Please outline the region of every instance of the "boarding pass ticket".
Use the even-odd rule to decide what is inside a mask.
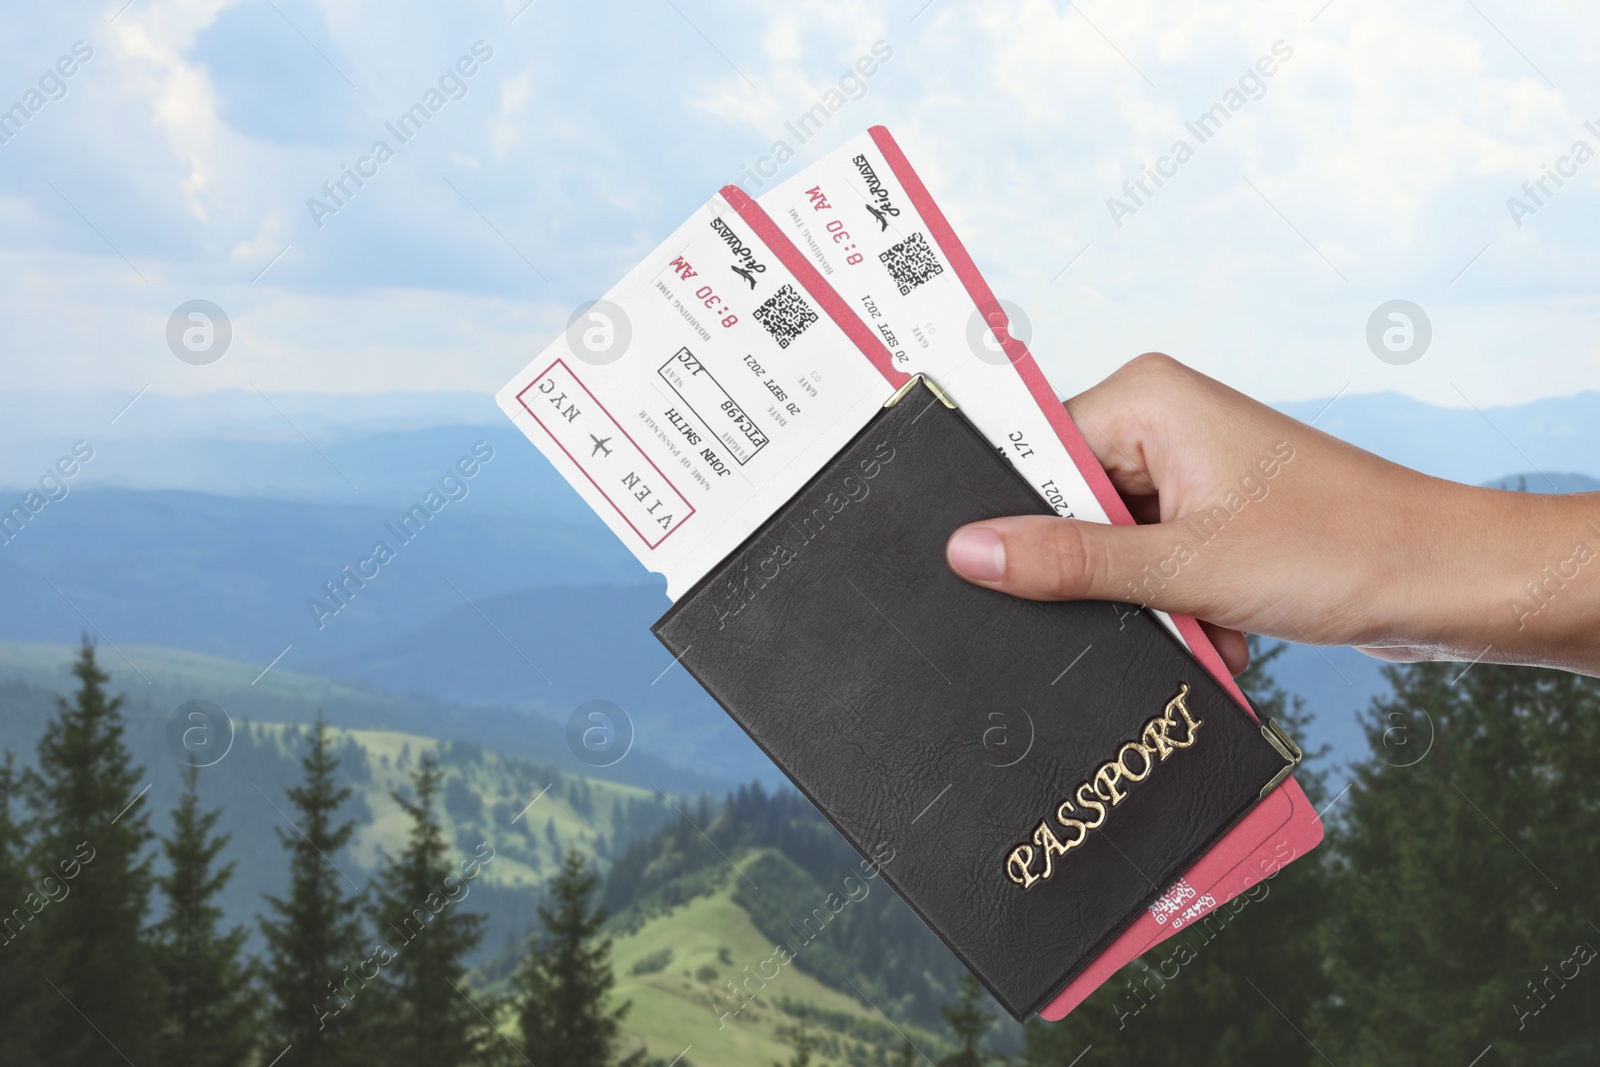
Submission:
[[[929,376],[955,400],[959,408],[1061,516],[1105,523],[1109,520],[949,263],[869,134],[865,132],[755,201],[882,339],[900,369]]]
[[[675,600],[743,541],[859,431],[896,388],[827,309],[720,196],[709,201],[594,305],[575,316],[569,328],[496,395],[501,407],[643,564],[667,577],[667,594]]]

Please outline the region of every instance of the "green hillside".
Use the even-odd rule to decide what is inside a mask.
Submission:
[[[399,849],[409,828],[408,817],[394,796],[410,793],[410,776],[423,753],[434,753],[447,775],[441,823],[462,854],[470,854],[481,841],[494,848],[494,860],[485,867],[482,884],[534,891],[554,868],[558,851],[574,846],[606,866],[617,835],[633,827],[654,827],[671,812],[662,799],[640,788],[565,774],[547,765],[486,750],[475,745],[443,741],[400,732],[332,729],[329,733],[347,760],[361,764],[359,776],[352,774],[353,806],[366,813],[349,851],[359,868],[373,869]],[[303,728],[289,724],[251,724],[252,744],[273,746],[285,759],[294,756],[303,744]]]
[[[217,763],[200,771],[202,802],[223,809],[218,829],[232,838],[222,857],[237,868],[221,899],[228,923],[244,923],[256,950],[255,920],[265,894],[280,894],[285,887],[286,861],[274,830],[288,831],[286,790],[299,779],[305,724],[314,719],[323,700],[342,710],[346,723],[329,731],[341,764],[338,777],[353,790],[342,812],[358,824],[351,846],[331,858],[357,886],[366,886],[385,853],[400,849],[407,821],[393,794],[410,790],[408,776],[424,752],[435,751],[446,773],[441,819],[459,854],[470,855],[481,841],[494,848],[496,857],[471,888],[489,922],[476,962],[485,963],[520,939],[533,920],[540,885],[555,868],[559,850],[575,846],[592,857],[602,871],[628,842],[648,836],[675,812],[648,788],[570,774],[554,762],[566,751],[558,733],[552,745],[488,746],[400,729],[388,724],[424,721],[405,700],[323,679],[273,670],[251,688],[252,673],[227,660],[163,648],[124,648],[136,671],[112,649],[102,649],[100,660],[111,675],[110,692],[125,694],[126,742],[148,788],[138,802],[150,812],[154,829],[164,834],[180,791],[182,763],[169,735],[175,709],[188,699],[209,700],[226,709],[232,721],[231,746]],[[0,748],[28,766],[59,695],[73,688],[67,670],[73,650],[65,646],[0,644]],[[218,745],[225,745],[226,724],[218,724]],[[546,759],[526,754],[529,748],[546,752]]]
[[[785,1038],[803,1019],[819,1040],[822,1064],[885,1064],[898,1054],[904,1035],[931,1058],[946,1049],[943,1040],[912,1024],[892,1024],[850,994],[833,989],[797,966],[804,948],[788,966],[736,898],[742,877],[727,865],[708,883],[708,892],[677,906],[668,907],[615,938],[613,955],[618,981],[618,996],[634,1004],[623,1025],[631,1038],[645,1042],[651,1056],[669,1060],[687,1049],[683,1062],[706,1067],[741,1067],[787,1061],[791,1051]],[[760,861],[765,850],[739,856],[739,867]],[[728,989],[730,981],[740,987],[737,996]]]
[[[885,1065],[898,1055],[906,1036],[932,1058],[942,1053],[936,1010],[959,973],[953,959],[880,882],[856,905],[807,942],[784,930],[787,921],[804,922],[861,861],[799,796],[744,787],[717,805],[706,794],[665,797],[646,787],[570,773],[550,758],[398,728],[418,718],[408,700],[323,678],[274,669],[251,684],[260,669],[180,649],[132,647],[100,651],[114,692],[125,693],[126,742],[150,789],[142,798],[157,833],[166,833],[183,766],[168,737],[172,709],[185,699],[213,700],[233,717],[232,745],[220,761],[200,772],[202,801],[223,811],[218,829],[232,837],[221,858],[237,869],[222,897],[227,922],[244,924],[252,935],[246,951],[259,952],[254,926],[265,894],[282,894],[287,862],[274,830],[289,831],[287,789],[299,780],[308,722],[325,706],[337,708],[343,723],[328,728],[341,782],[353,791],[341,811],[357,825],[350,845],[330,858],[361,888],[403,847],[410,822],[396,795],[407,798],[419,759],[432,753],[445,775],[439,821],[455,852],[466,857],[486,842],[495,852],[471,887],[471,908],[488,918],[483,944],[473,956],[474,984],[488,996],[506,993],[545,885],[567,849],[581,850],[607,876],[602,898],[611,912],[618,999],[634,1004],[623,1025],[629,1047],[648,1045],[651,1060],[709,1067],[787,1062],[789,1037],[802,1022],[819,1042],[815,1064]],[[0,744],[26,765],[54,709],[56,695],[72,690],[69,646],[0,644]],[[787,964],[774,958],[779,941],[794,951]]]

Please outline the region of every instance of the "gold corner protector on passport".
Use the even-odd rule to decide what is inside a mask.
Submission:
[[[884,408],[894,407],[899,401],[916,388],[919,383],[927,387],[944,406],[955,411],[957,404],[928,376],[921,374],[915,374],[884,403]]]
[[[1302,750],[1283,728],[1276,719],[1269,719],[1261,725],[1261,732],[1266,739],[1280,754],[1284,759],[1292,764],[1298,764],[1303,758]]]
[[[1269,719],[1261,725],[1261,733],[1287,763],[1261,790],[1259,796],[1264,798],[1286,780],[1303,759],[1303,751],[1275,719]]]

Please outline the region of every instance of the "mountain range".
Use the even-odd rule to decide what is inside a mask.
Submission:
[[[245,691],[259,672],[300,672],[452,705],[463,738],[501,744],[509,722],[536,732],[562,726],[580,703],[599,698],[624,708],[638,730],[637,751],[702,781],[778,780],[778,774],[646,631],[668,605],[660,578],[643,570],[527,441],[501,418],[489,398],[470,394],[341,396],[236,392],[180,397],[0,392],[0,502],[19,498],[75,439],[91,441],[95,457],[0,552],[0,595],[12,609],[0,617],[0,641],[63,643],[85,632],[140,663],[136,645],[188,650],[229,661]],[[1589,473],[1600,451],[1600,393],[1591,392],[1514,407],[1444,409],[1387,393],[1281,405],[1283,410],[1399,462],[1457,480],[1538,491],[1600,489]],[[1281,679],[1317,713],[1316,738],[1343,754],[1361,745],[1355,714],[1383,684],[1379,664],[1350,650],[1294,647],[1279,661]],[[398,528],[399,519],[475,448],[492,455],[418,534]],[[375,578],[352,585],[347,572],[381,540],[396,552]]]

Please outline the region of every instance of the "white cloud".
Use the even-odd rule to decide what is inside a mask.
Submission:
[[[1575,0],[1477,11],[1437,0],[1397,8],[1337,1],[1323,10],[1237,3],[1134,5],[1007,0],[982,5],[822,2],[764,11],[724,0],[680,0],[679,8],[606,0],[579,8],[537,4],[509,25],[511,9],[488,3],[402,14],[374,1],[281,4],[303,29],[252,43],[265,86],[281,75],[288,130],[325,119],[317,137],[274,138],[234,126],[236,63],[196,58],[209,28],[261,0],[143,0],[112,24],[85,23],[71,12],[27,8],[4,16],[31,68],[77,37],[93,39],[98,54],[65,101],[29,125],[0,176],[0,283],[21,299],[0,329],[9,383],[56,388],[90,377],[103,385],[183,392],[246,383],[313,390],[496,388],[580,301],[597,295],[704,197],[762,152],[878,39],[895,54],[804,152],[813,155],[877,120],[893,129],[999,293],[1029,308],[1037,352],[1063,392],[1086,386],[1138,351],[1162,347],[1268,400],[1394,388],[1438,403],[1500,403],[1600,386],[1594,331],[1597,161],[1586,166],[1518,229],[1504,203],[1581,137],[1600,148],[1573,89],[1600,58],[1592,11]],[[492,43],[494,60],[321,231],[312,226],[304,203],[478,39]],[[1280,39],[1294,54],[1170,182],[1117,228],[1105,202],[1158,157]],[[211,368],[193,369],[166,356],[161,331],[172,306],[201,295],[235,315],[239,349]],[[1435,319],[1435,349],[1411,368],[1382,365],[1364,347],[1365,318],[1378,303],[1398,295],[1421,303]],[[61,203],[41,179],[50,178],[94,226]],[[290,245],[258,284],[249,281]]]

